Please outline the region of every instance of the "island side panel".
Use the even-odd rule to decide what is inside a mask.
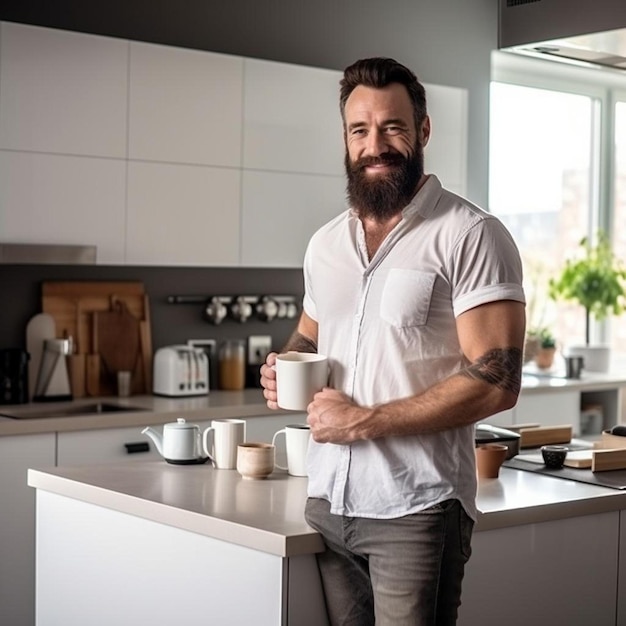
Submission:
[[[526,626],[530,624],[566,624],[570,626],[614,626],[621,623],[616,621],[619,525],[620,511],[523,525],[474,533],[471,559],[466,568],[458,626],[502,626]]]
[[[44,491],[39,489],[37,493],[37,594],[36,609],[38,626],[56,626],[60,624],[89,624],[95,626],[129,623],[170,626],[183,620],[193,619],[194,623],[233,626],[249,623],[276,626],[284,623],[282,604],[284,559],[279,557]]]

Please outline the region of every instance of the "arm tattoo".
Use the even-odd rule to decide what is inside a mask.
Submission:
[[[317,345],[315,341],[303,335],[296,330],[291,336],[283,348],[281,352],[294,351],[312,353],[317,353]]]
[[[508,348],[504,349],[493,349],[483,355],[477,360],[459,373],[467,377],[483,381],[516,394],[520,393],[521,385],[522,351],[518,348]]]

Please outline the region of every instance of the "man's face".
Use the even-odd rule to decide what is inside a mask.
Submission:
[[[348,195],[351,203],[361,216],[385,219],[393,216],[404,208],[416,192],[418,184],[423,174],[423,147],[429,136],[429,122],[427,118],[418,133],[415,125],[412,105],[405,86],[394,83],[382,89],[359,86],[350,94],[345,106],[345,132],[346,154],[345,162],[348,181]]]

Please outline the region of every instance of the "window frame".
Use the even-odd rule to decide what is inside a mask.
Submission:
[[[592,170],[588,235],[593,236],[598,229],[603,229],[612,241],[615,227],[613,207],[615,199],[614,179],[616,168],[614,149],[615,115],[615,102],[626,102],[626,73],[620,71],[594,67],[581,67],[561,62],[525,57],[508,52],[494,51],[492,55],[491,81],[586,96],[593,100],[593,140],[594,146],[591,158]],[[610,319],[592,324],[591,341],[604,343],[608,342],[610,334]]]

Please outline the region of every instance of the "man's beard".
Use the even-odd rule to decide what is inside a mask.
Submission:
[[[423,150],[421,145],[416,145],[413,154],[407,157],[397,153],[385,153],[377,157],[364,157],[352,163],[346,150],[345,165],[347,177],[347,194],[350,204],[358,213],[360,217],[369,217],[382,221],[392,217],[402,210],[410,201],[416,192],[418,184],[424,172]],[[383,164],[391,164],[392,170],[386,173],[369,175],[364,171],[367,165]]]

